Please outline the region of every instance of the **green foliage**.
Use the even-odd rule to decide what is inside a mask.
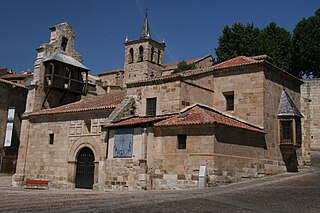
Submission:
[[[173,73],[178,73],[183,71],[195,69],[196,67],[194,63],[189,64],[185,61],[182,61],[177,64],[177,68],[175,69],[174,69]]]
[[[219,37],[218,43],[218,47],[215,49],[217,57],[217,62],[219,62],[241,55],[246,55],[248,56],[255,55],[258,50],[256,43],[257,43],[258,37],[261,31],[252,24],[248,24],[245,26],[240,23],[235,23],[232,27],[226,26],[224,27],[222,36]]]
[[[308,18],[307,19],[303,18],[296,26],[293,32],[293,52],[292,57],[293,61],[292,68],[295,74],[298,75],[308,77],[320,77],[320,8],[315,13],[315,15]]]
[[[263,29],[262,29],[257,41],[258,41],[257,44],[258,50],[256,53],[256,55],[262,54],[266,54],[272,58],[273,59],[273,63],[277,65],[279,67],[285,70],[290,70],[292,57],[291,55],[292,51],[292,49],[291,34],[286,30],[276,25],[276,23],[272,22],[270,24]]]
[[[240,23],[235,23],[231,28],[228,26],[224,27],[222,36],[219,37],[218,47],[216,49],[217,61],[219,62],[238,56],[242,55],[247,56],[253,56],[257,55],[266,54],[271,57],[276,65],[286,70],[290,69],[291,57],[291,34],[283,28],[277,26],[276,23],[272,22],[268,26],[261,30],[257,28],[252,24],[248,24],[245,26]]]
[[[266,54],[272,58],[274,64],[298,77],[320,77],[320,9],[318,9],[313,16],[306,19],[304,17],[296,26],[292,35],[285,29],[272,22],[267,26],[261,30],[257,28],[252,24],[247,24],[246,26],[240,23],[235,23],[232,27],[226,26],[224,27],[223,32],[218,41],[218,47],[215,49],[218,63],[241,55],[250,56]]]

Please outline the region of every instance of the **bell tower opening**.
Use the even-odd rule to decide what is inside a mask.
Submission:
[[[164,54],[165,43],[156,41],[152,39],[150,29],[147,11],[141,31],[140,38],[136,40],[128,40],[126,37],[125,44],[125,53],[124,68],[125,72],[124,77],[124,82],[128,83],[141,80],[146,80],[151,78],[160,77],[162,71],[164,67],[163,52]]]
[[[61,43],[61,49],[62,51],[66,51],[68,40],[66,37],[63,37]]]

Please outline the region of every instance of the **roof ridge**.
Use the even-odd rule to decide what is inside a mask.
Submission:
[[[216,109],[207,105],[199,103],[196,103],[190,106],[190,108],[192,108],[198,106],[209,109],[210,110],[227,117],[232,119],[248,125],[254,127],[258,128],[262,130],[265,129],[257,125],[251,123],[240,118],[233,116],[229,114],[227,114]],[[186,110],[188,110],[187,108]]]
[[[61,113],[78,112],[94,110],[98,110],[105,109],[114,108],[119,104],[119,98],[122,99],[120,102],[124,99],[126,92],[121,90],[122,91],[113,91],[113,92],[95,96],[90,97],[82,99],[78,101],[52,108],[39,110],[31,113],[29,114],[32,115],[53,114]]]
[[[16,83],[3,79],[0,78],[0,82],[14,86],[23,88],[27,89],[27,87],[23,85]]]

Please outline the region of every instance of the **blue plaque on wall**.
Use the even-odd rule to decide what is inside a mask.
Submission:
[[[114,142],[113,157],[132,157],[133,131],[133,129],[131,128],[128,128],[124,129],[115,129]]]

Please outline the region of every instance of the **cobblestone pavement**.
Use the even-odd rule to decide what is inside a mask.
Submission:
[[[56,189],[42,190],[15,188],[4,186],[3,182],[11,177],[9,176],[0,176],[0,212],[148,212],[152,213],[169,212],[320,212],[320,174],[318,170],[307,170],[297,173],[288,173],[266,178],[222,186],[213,188],[188,190],[159,191],[120,192],[118,191],[103,192],[91,190],[78,189],[72,190],[60,190]]]

